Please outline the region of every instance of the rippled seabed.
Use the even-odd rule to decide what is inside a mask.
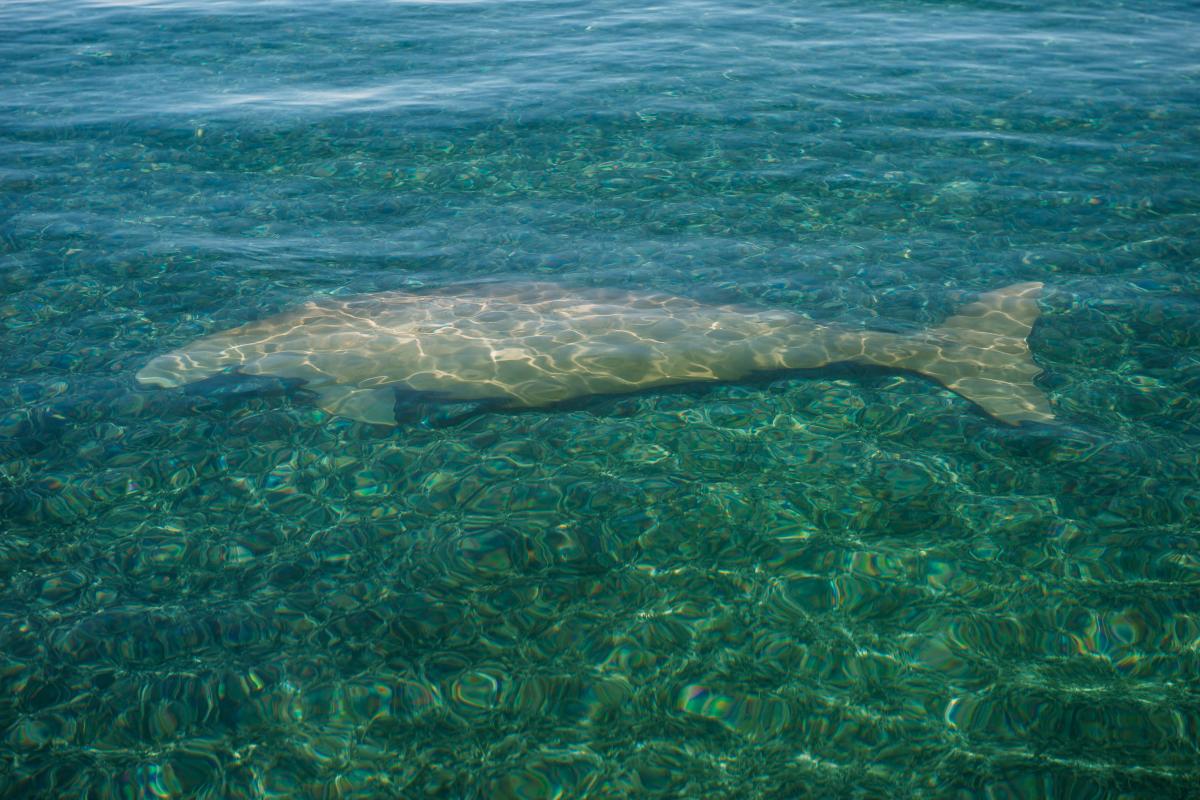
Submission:
[[[1200,14],[1192,2],[982,2],[670,3],[640,12],[619,3],[322,4],[88,3],[55,1],[0,6],[0,598],[0,794],[6,797],[1189,797],[1200,780],[1200,277]],[[1044,315],[1030,340],[1061,423],[1010,429],[916,375],[827,370],[742,384],[610,398],[579,408],[380,428],[329,417],[295,391],[197,394],[139,389],[132,374],[153,355],[318,295],[446,285],[490,275],[662,291],[800,310],[820,320],[911,331],[939,321],[975,293],[1016,281],[1045,281]]]

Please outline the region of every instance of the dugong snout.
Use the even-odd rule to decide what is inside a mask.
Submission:
[[[186,383],[179,368],[179,360],[171,355],[163,355],[155,358],[144,367],[136,373],[136,379],[140,384],[160,388],[176,388]]]

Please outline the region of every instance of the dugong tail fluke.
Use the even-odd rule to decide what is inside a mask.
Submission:
[[[415,400],[467,404],[492,409],[546,407],[590,395],[614,394],[700,381],[736,381],[752,373],[815,368],[841,361],[914,371],[934,379],[1002,422],[1014,424],[1054,419],[1047,397],[1032,382],[1039,373],[1026,340],[1037,317],[1041,283],[1016,284],[987,293],[938,326],[910,335],[822,324],[794,311],[708,304],[663,293],[570,287],[519,282],[422,295],[399,291],[310,301],[293,310],[206,337],[150,361],[136,376],[141,384],[166,388],[195,383],[222,373],[274,377],[304,388],[329,413],[369,423],[397,425],[404,404]]]
[[[974,403],[994,418],[1010,424],[1053,420],[1054,416],[1047,397],[1032,381],[1043,371],[1033,360],[1027,339],[1041,312],[1037,300],[1044,285],[1039,281],[1010,285],[982,295],[939,326],[930,329],[928,339],[933,348],[888,361],[885,347],[875,363],[915,371],[930,377]]]

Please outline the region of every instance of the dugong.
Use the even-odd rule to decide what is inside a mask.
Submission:
[[[822,324],[794,311],[708,304],[664,293],[571,288],[545,283],[511,284],[429,294],[389,291],[346,298],[318,298],[289,311],[206,337],[153,359],[135,376],[142,385],[177,388],[227,371],[301,381],[328,413],[368,423],[397,425],[397,398],[419,396],[432,400],[479,402],[493,408],[516,409],[549,406],[583,396],[621,393],[698,381],[735,381],[756,372],[814,368],[841,361],[904,370],[927,376],[966,398],[996,420],[1013,425],[1054,419],[1047,397],[1033,382],[1040,373],[1026,340],[1040,312],[1037,301],[1043,284],[1029,281],[987,292],[939,325],[911,335]]]

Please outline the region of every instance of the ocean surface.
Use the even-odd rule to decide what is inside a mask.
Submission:
[[[703,2],[254,2],[41,0],[0,4],[0,798],[1197,798],[1200,770],[1200,6],[1191,0]],[[1030,344],[1057,420],[1008,426],[918,374],[842,367],[607,397],[572,406],[375,426],[329,415],[286,381],[160,391],[133,380],[152,357],[317,297],[534,280],[802,312],[818,322],[910,333],[937,324],[980,293],[1019,281],[1046,283]]]

